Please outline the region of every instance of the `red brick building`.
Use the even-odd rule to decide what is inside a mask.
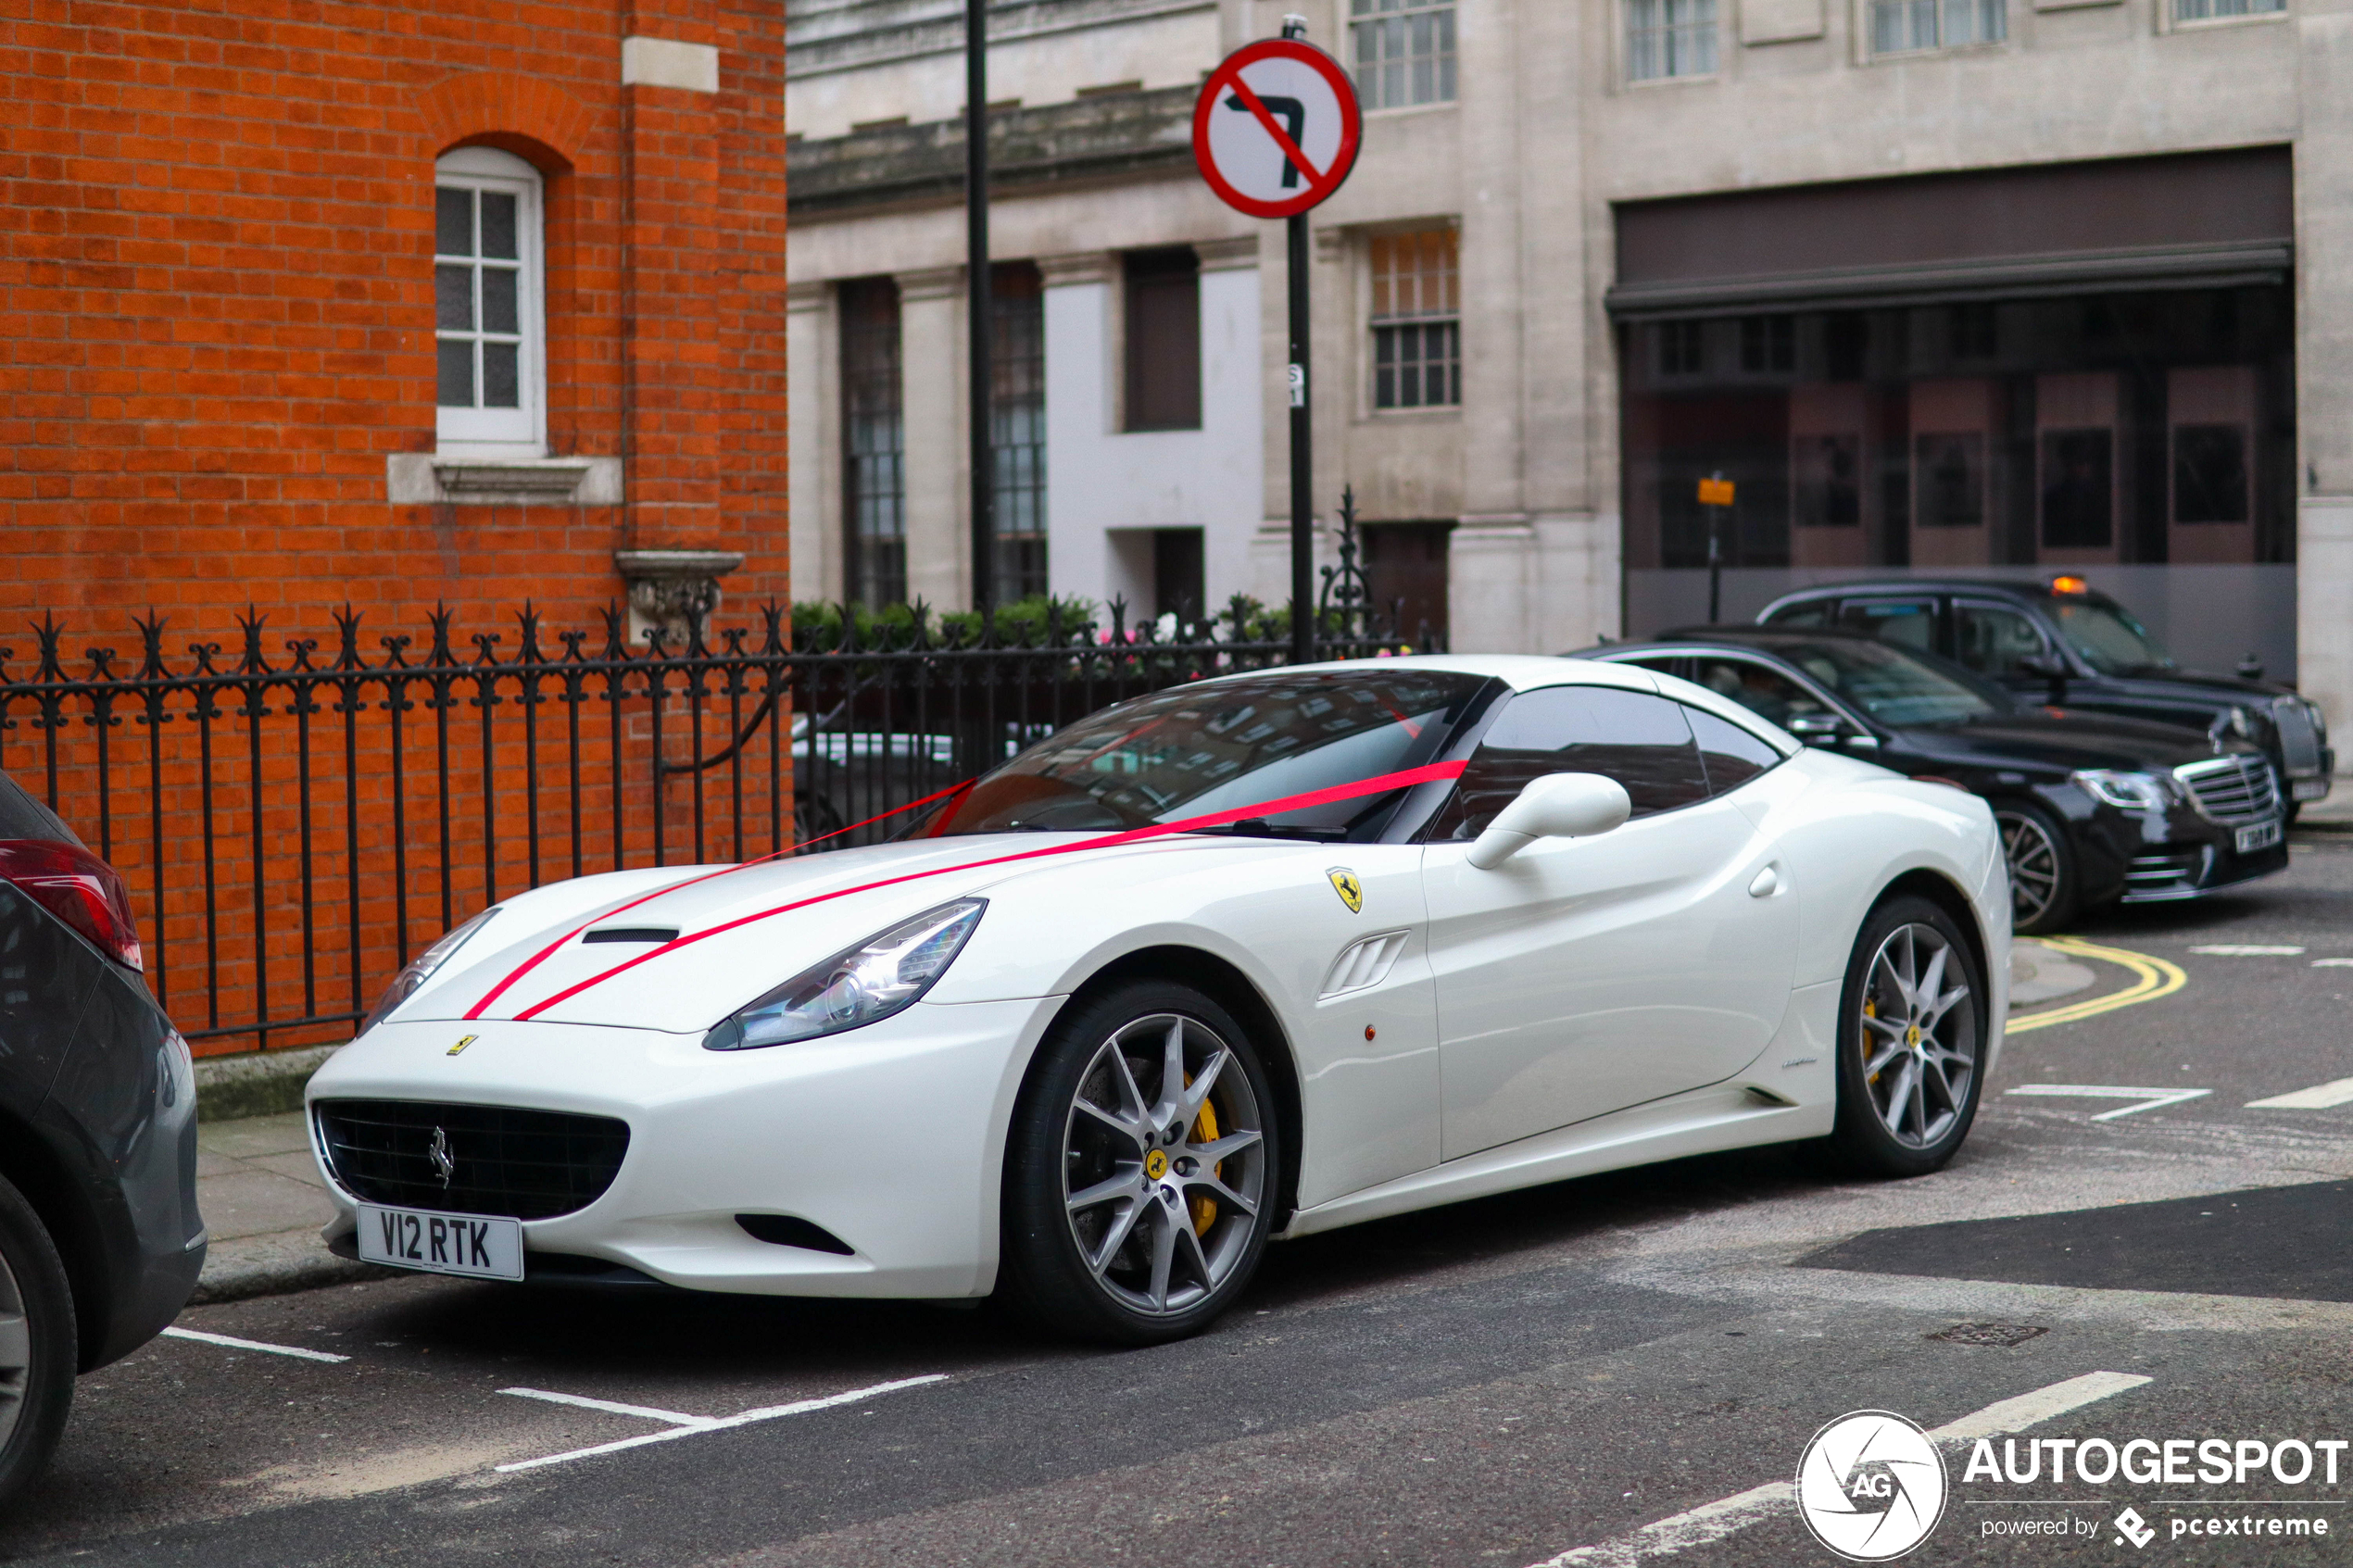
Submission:
[[[727,621],[787,589],[783,0],[446,0],[409,6],[330,0],[0,0],[0,677],[48,681],[142,664],[132,615],[153,608],[169,621],[148,657],[185,680],[131,696],[0,685],[0,766],[51,798],[125,873],[148,946],[148,979],[203,1051],[342,1039],[396,969],[454,921],[535,882],[617,866],[758,852],[787,840],[789,771],[772,748],[707,772],[677,768],[717,745],[670,676],[415,678],[443,602],[452,659],[515,656],[521,607],[537,608],[541,653],[563,659],[566,630],[604,645],[596,611],[625,595],[724,573]],[[259,671],[339,653],[333,612],[348,601],[365,619],[342,656],[392,672],[305,690]],[[47,613],[64,632],[37,672],[25,623]],[[714,734],[744,721],[742,686],[711,699]],[[258,636],[237,625],[247,604],[268,618]]]
[[[561,627],[622,595],[615,551],[689,548],[742,554],[724,586],[736,602],[786,592],[783,6],[779,0],[448,0],[424,6],[258,0],[142,4],[11,0],[0,26],[0,72],[8,101],[0,140],[0,357],[6,389],[0,481],[7,569],[0,612],[53,610],[81,631],[120,628],[125,611],[155,606],[188,630],[228,631],[230,606],[285,607],[271,622],[316,627],[345,599],[408,630],[440,598],[470,625],[533,598]]]

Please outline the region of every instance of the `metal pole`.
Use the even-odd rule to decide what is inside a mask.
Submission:
[[[1708,559],[1709,582],[1707,620],[1711,625],[1720,622],[1721,522],[1729,508],[1712,504],[1706,508],[1708,516]],[[1719,469],[1713,476],[1719,483],[1723,476]]]
[[[986,0],[965,0],[967,239],[970,521],[974,608],[986,611],[994,599],[994,513],[992,391],[993,286],[989,260]]]
[[[1309,393],[1309,239],[1306,215],[1297,213],[1287,220],[1288,273],[1290,439],[1291,513],[1291,583],[1293,656],[1296,662],[1312,662],[1316,656],[1312,592],[1313,558],[1312,492],[1313,488],[1312,423]]]

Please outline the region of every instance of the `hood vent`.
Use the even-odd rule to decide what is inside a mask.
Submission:
[[[594,929],[585,933],[582,938],[583,944],[621,943],[662,944],[676,940],[680,933],[677,927],[618,926]]]

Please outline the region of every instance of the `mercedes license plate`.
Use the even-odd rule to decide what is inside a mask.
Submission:
[[[514,1219],[400,1210],[361,1204],[359,1212],[358,1247],[363,1261],[452,1274],[518,1281],[524,1277],[522,1225]]]
[[[2282,823],[2277,820],[2239,827],[2235,834],[2235,848],[2238,853],[2244,854],[2273,847],[2282,841]]]

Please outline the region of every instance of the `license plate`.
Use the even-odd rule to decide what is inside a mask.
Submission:
[[[2238,853],[2243,854],[2273,847],[2282,841],[2282,823],[2275,820],[2237,828],[2235,837],[2235,848]]]
[[[364,1204],[359,1207],[358,1242],[360,1259],[370,1262],[452,1274],[520,1281],[524,1277],[522,1225],[512,1218],[472,1216],[392,1209]]]
[[[2331,784],[2330,779],[2317,777],[2294,781],[2291,786],[2291,797],[2298,802],[2324,798],[2328,795]]]

